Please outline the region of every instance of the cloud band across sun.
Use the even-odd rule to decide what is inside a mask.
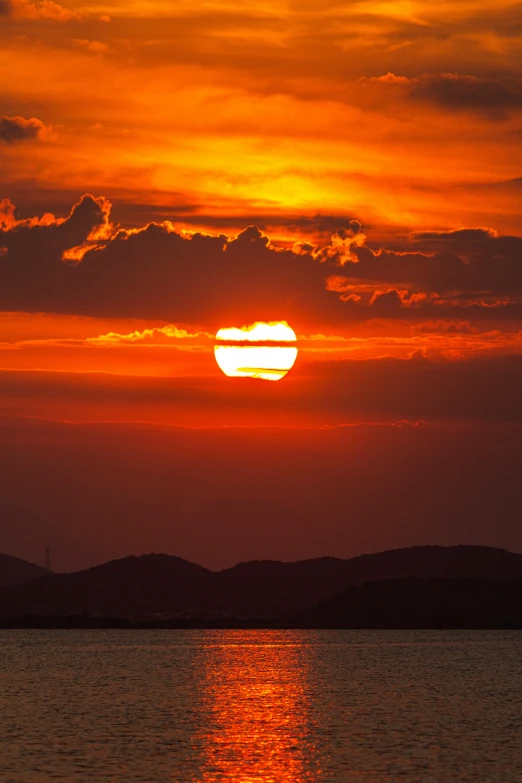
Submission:
[[[285,377],[296,361],[298,352],[295,331],[285,322],[275,322],[269,323],[258,322],[241,328],[220,328],[217,333],[214,351],[217,364],[226,376],[252,378],[273,381],[278,381]]]

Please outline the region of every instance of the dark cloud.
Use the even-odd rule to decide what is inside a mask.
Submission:
[[[500,236],[490,229],[467,229],[445,232],[414,233],[408,240],[387,250],[366,245],[359,221],[352,220],[336,231],[328,244],[318,248],[306,241],[292,249],[274,246],[257,226],[250,226],[231,239],[223,234],[178,234],[170,224],[151,223],[142,229],[116,231],[110,227],[110,204],[105,199],[86,195],[75,205],[67,219],[15,220],[10,207],[4,204],[4,229],[0,235],[0,247],[4,248],[0,268],[0,308],[4,310],[52,311],[94,315],[164,318],[179,323],[222,325],[226,322],[287,319],[303,330],[305,325],[342,323],[381,316],[414,319],[462,318],[522,319],[522,237]]]
[[[334,233],[350,232],[359,233],[362,229],[361,223],[357,220],[346,216],[338,215],[327,215],[317,214],[314,216],[304,216],[292,219],[286,218],[280,223],[290,232],[294,234],[299,233],[308,235],[312,237],[330,238]],[[266,221],[271,226],[275,226],[278,224]]]
[[[416,80],[412,85],[410,94],[412,98],[433,102],[452,110],[462,111],[467,110],[478,111],[493,119],[504,119],[511,111],[522,109],[522,78],[480,78],[476,76],[453,73],[444,73]]]
[[[482,227],[480,228],[469,228],[455,229],[448,231],[434,231],[414,232],[411,236],[414,241],[419,242],[427,241],[439,244],[446,243],[452,243],[460,241],[470,242],[476,245],[481,245],[497,238],[497,233],[491,229]]]
[[[203,321],[218,322],[233,315],[248,321],[257,318],[277,319],[319,308],[323,312],[336,304],[337,296],[325,290],[325,267],[309,255],[298,255],[286,250],[275,249],[257,227],[250,226],[231,241],[223,235],[213,236],[197,233],[188,238],[176,233],[167,225],[150,224],[142,230],[117,232],[110,241],[87,240],[104,226],[106,202],[86,195],[63,222],[46,225],[18,224],[0,236],[0,245],[8,249],[0,267],[0,305],[3,309],[34,310],[172,318],[187,322]],[[80,263],[64,263],[62,256],[69,248],[83,245],[87,248],[92,247]]]
[[[420,232],[411,235],[408,242],[394,245],[392,249],[381,249],[373,250],[367,246],[352,250],[359,263],[345,265],[342,270],[351,283],[364,280],[443,295],[461,292],[473,295],[509,296],[518,297],[522,292],[522,237],[498,235],[494,230],[484,228],[448,231]]]
[[[0,0],[0,17],[3,16],[9,16],[11,12],[11,3],[7,0]]]
[[[398,92],[411,100],[435,104],[451,111],[469,111],[480,114],[491,120],[504,120],[510,113],[522,109],[522,81],[520,77],[509,76],[487,77],[470,74],[452,73],[437,73],[408,77],[390,72],[383,76],[359,79],[364,87]]]
[[[28,119],[18,116],[8,117],[3,115],[0,119],[0,140],[9,143],[13,143],[28,140],[33,140],[41,137],[44,130],[44,125],[39,119],[33,118]],[[3,8],[0,4],[0,13]]]
[[[68,249],[84,242],[92,233],[106,225],[111,205],[103,198],[95,198],[86,194],[72,209],[68,217],[63,220],[55,220],[51,215],[47,221],[46,216],[40,220],[31,219],[9,222],[4,223],[3,234],[0,234],[0,243],[8,248],[13,247],[15,253],[33,251],[40,247],[42,252],[31,262],[37,267],[46,261],[51,265]],[[11,211],[9,201],[2,202],[4,215],[10,215]],[[0,211],[0,229],[2,226],[2,211]]]

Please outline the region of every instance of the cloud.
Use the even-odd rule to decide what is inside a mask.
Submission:
[[[8,7],[8,13],[15,18],[28,19],[40,19],[64,22],[81,18],[81,13],[61,5],[51,0],[37,0],[35,3],[29,0],[4,0],[3,5]]]
[[[371,77],[367,78],[363,77],[359,80],[362,84],[379,82],[380,83],[396,85],[409,85],[417,81],[416,79],[411,79],[405,76],[400,76],[390,72],[386,74],[378,77]]]
[[[101,54],[106,53],[109,49],[108,45],[104,43],[97,40],[81,39],[77,38],[72,41],[77,47],[85,50],[91,53],[96,54]]]
[[[216,214],[209,212],[207,204],[192,203],[189,194],[179,194],[182,203],[172,205],[139,203],[117,203],[118,212],[127,224],[132,225],[137,221],[158,222],[166,220],[192,230],[212,230],[226,233],[227,235],[236,234],[245,226],[255,225],[262,231],[278,237],[290,244],[301,238],[305,242],[328,242],[332,235],[342,229],[349,230],[356,219],[354,215],[321,213],[311,214],[292,214],[285,211],[279,213],[266,210],[238,212],[238,204],[227,204],[230,211]],[[91,126],[90,130],[101,130],[103,126],[99,124]]]
[[[0,119],[0,140],[9,143],[13,143],[30,140],[41,139],[44,135],[46,129],[43,123],[39,119],[35,118],[26,119],[20,116],[7,117],[3,115]]]
[[[477,228],[466,228],[454,229],[447,231],[435,231],[413,232],[410,237],[416,242],[429,241],[436,243],[452,243],[459,240],[470,241],[474,244],[482,244],[498,238],[498,232],[493,229],[486,227],[479,227]]]
[[[249,226],[234,237],[176,230],[169,221],[126,230],[112,226],[108,199],[84,195],[65,219],[46,214],[40,219],[16,220],[11,202],[4,202],[0,215],[0,247],[4,248],[0,272],[0,305],[1,309],[158,319],[202,326],[211,331],[222,325],[240,325],[257,320],[287,320],[301,332],[313,324],[342,324],[379,316],[421,320],[490,318],[515,320],[522,318],[522,237],[500,235],[488,228],[418,232],[389,248],[372,247],[359,222],[354,220],[334,233],[326,245],[301,244],[293,249],[276,245],[256,226]]]
[[[194,343],[200,346],[209,342],[213,345],[215,338],[213,334],[201,331],[193,333],[171,324],[161,327],[157,327],[141,330],[136,330],[132,333],[122,334],[115,332],[111,332],[91,338],[86,338],[85,343],[93,345],[107,346],[124,345],[140,345],[157,347],[166,345],[170,346],[179,342]]]
[[[358,264],[349,264],[343,268],[344,278],[338,278],[338,284],[344,281],[344,290],[349,290],[355,283],[390,283],[389,287],[404,288],[418,292],[435,293],[442,297],[459,292],[473,296],[482,295],[519,297],[522,293],[522,236],[503,236],[488,228],[466,228],[457,230],[419,232],[412,234],[407,242],[394,243],[391,248],[373,249],[367,245],[354,248],[353,252],[358,260]]]
[[[522,109],[522,79],[509,77],[483,78],[472,75],[466,75],[454,73],[444,73],[416,81],[410,93],[412,98],[436,103],[448,109],[459,111],[467,110],[476,111],[486,115],[491,119],[500,120],[505,118],[511,111]]]
[[[115,232],[110,239],[99,240],[108,225],[108,201],[85,195],[66,219],[60,219],[45,226],[27,221],[20,221],[0,235],[0,246],[8,247],[5,262],[0,268],[0,280],[5,285],[0,294],[0,306],[6,309],[44,310],[99,314],[103,312],[149,316],[192,323],[209,319],[213,325],[221,325],[238,316],[244,323],[252,321],[252,314],[264,320],[280,320],[286,311],[303,311],[330,298],[324,287],[324,268],[310,255],[299,256],[271,245],[268,238],[255,226],[248,227],[233,240],[221,235],[177,233],[170,223],[148,225],[141,229]],[[64,263],[71,248],[86,248],[82,262]]]
[[[411,100],[435,104],[451,111],[469,111],[480,114],[491,120],[503,120],[511,113],[522,109],[522,78],[513,76],[482,77],[471,74],[451,73],[440,73],[421,75],[417,79],[390,73],[378,77],[362,78],[358,81],[364,86],[398,90]]]

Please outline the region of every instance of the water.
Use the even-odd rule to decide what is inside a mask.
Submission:
[[[339,631],[0,631],[0,779],[2,783],[47,783],[51,781],[109,783],[184,783],[233,781],[237,783],[329,783],[432,782],[515,783],[522,780],[522,632]]]

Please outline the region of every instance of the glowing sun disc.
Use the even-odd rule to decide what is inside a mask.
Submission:
[[[218,330],[214,350],[216,362],[225,375],[231,377],[247,377],[275,381],[285,377],[296,361],[298,348],[290,343],[296,343],[295,331],[285,322],[257,322],[251,325],[238,328],[222,328]]]

